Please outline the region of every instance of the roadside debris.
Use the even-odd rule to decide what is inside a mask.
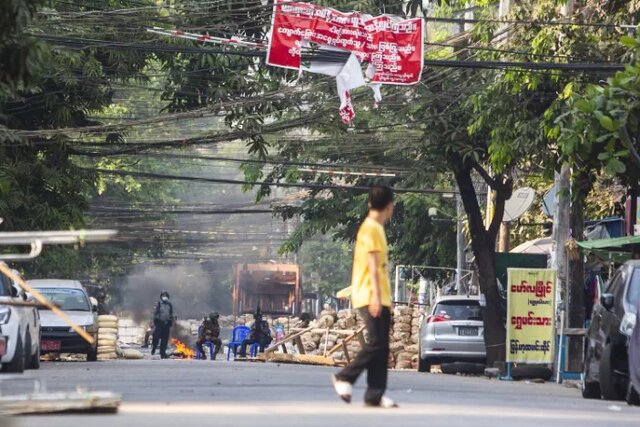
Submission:
[[[75,392],[38,393],[0,397],[0,413],[7,415],[43,414],[73,412],[74,413],[116,413],[122,400],[120,395],[109,392],[91,392],[83,390],[79,390]]]

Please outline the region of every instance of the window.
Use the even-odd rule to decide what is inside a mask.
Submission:
[[[437,304],[433,313],[436,316],[440,316],[450,320],[483,320],[484,308],[480,306],[478,301],[474,300],[452,300],[448,301],[443,301]]]
[[[47,298],[52,303],[58,306],[64,311],[90,311],[91,309],[89,302],[84,292],[80,289],[66,288],[41,288],[37,290]]]
[[[12,283],[10,279],[4,275],[5,274],[0,273],[0,296],[3,296],[8,297],[12,296],[11,287],[12,289]]]
[[[630,310],[632,313],[636,313],[640,302],[640,269],[634,269],[631,280],[629,283],[629,285],[626,296],[626,300]]]

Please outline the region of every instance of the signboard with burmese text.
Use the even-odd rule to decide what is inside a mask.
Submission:
[[[507,326],[507,341],[506,362],[541,364],[553,364],[553,358],[555,342],[555,306],[556,284],[556,270],[548,269],[508,269]]]

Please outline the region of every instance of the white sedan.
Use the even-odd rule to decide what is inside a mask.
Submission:
[[[5,354],[0,359],[3,372],[21,373],[26,369],[38,369],[40,365],[40,320],[38,310],[34,307],[1,304],[4,302],[18,304],[27,302],[26,295],[18,285],[14,283],[7,277],[0,273],[0,325],[6,346]]]

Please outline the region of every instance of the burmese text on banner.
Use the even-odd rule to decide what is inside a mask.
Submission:
[[[357,12],[344,13],[330,8],[299,2],[277,0],[275,3],[267,56],[267,65],[296,69],[301,69],[301,48],[306,43],[313,43],[323,46],[329,46],[354,53],[360,61],[368,62],[374,70],[371,82],[384,84],[405,85],[419,83],[423,66],[423,40],[424,22],[421,18],[405,19],[386,15],[375,17]]]
[[[507,334],[507,353],[506,362],[553,364],[553,356],[555,344],[555,315],[556,271],[551,269],[508,269]]]

